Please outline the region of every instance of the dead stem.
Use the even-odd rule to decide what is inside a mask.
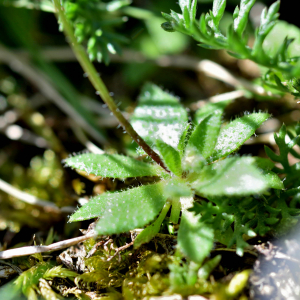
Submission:
[[[47,201],[34,196],[20,190],[16,188],[4,181],[0,178],[0,190],[1,190],[10,195],[24,202],[29,204],[38,206],[49,212],[64,213],[72,213],[75,211],[75,207],[71,207],[69,206],[60,208],[56,206],[53,202]]]
[[[56,251],[67,248],[89,239],[92,238],[96,237],[95,233],[91,233],[93,234],[89,234],[82,236],[62,241],[46,246],[30,246],[17,248],[3,251],[0,252],[0,259],[9,259],[11,258],[24,256],[31,255],[39,253],[54,251]]]

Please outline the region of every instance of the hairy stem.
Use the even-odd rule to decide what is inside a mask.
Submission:
[[[59,20],[63,26],[64,31],[74,52],[76,57],[83,69],[87,74],[89,79],[101,97],[126,131],[141,148],[159,165],[168,172],[168,170],[159,156],[138,134],[133,128],[123,115],[108,92],[107,88],[103,82],[94,66],[90,61],[86,53],[84,48],[78,43],[72,28],[65,15],[62,7],[59,0],[54,0],[54,4],[56,12],[59,16]]]

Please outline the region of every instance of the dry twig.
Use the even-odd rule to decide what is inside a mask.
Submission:
[[[0,190],[1,190],[14,197],[19,199],[20,200],[29,204],[38,206],[49,212],[66,213],[72,213],[75,211],[75,207],[72,207],[68,206],[60,208],[56,206],[53,202],[47,201],[34,196],[20,190],[16,188],[4,181],[0,178]]]
[[[66,240],[51,244],[52,245],[44,246],[30,246],[17,248],[3,251],[0,252],[0,259],[9,259],[11,258],[24,256],[31,255],[39,253],[54,251],[56,251],[67,248],[71,246],[75,245],[88,239],[96,237],[95,233],[91,233],[86,235]]]

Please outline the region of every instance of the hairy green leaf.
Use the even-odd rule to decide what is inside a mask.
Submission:
[[[192,192],[190,187],[187,183],[186,179],[181,178],[177,177],[174,177],[169,180],[166,183],[164,187],[164,192],[167,197],[171,199],[175,198],[186,197],[191,197],[193,193]]]
[[[156,144],[160,153],[161,154],[166,165],[168,167],[171,172],[177,176],[181,176],[182,174],[181,160],[180,153],[172,147],[169,145],[160,140],[158,140]]]
[[[156,148],[156,141],[161,140],[176,149],[180,140],[180,138],[186,127],[188,119],[186,110],[181,106],[177,98],[159,88],[159,87],[148,82],[143,88],[140,96],[138,104],[131,119],[131,124],[141,137],[145,139],[149,144]]]
[[[164,193],[163,190],[164,183],[157,183],[155,184],[142,186],[121,192],[110,193],[108,192],[93,198],[86,204],[74,213],[70,218],[70,222],[85,220],[100,217],[101,218],[97,225],[97,231],[100,234],[110,234],[124,232],[135,228],[144,226],[154,219],[154,218],[160,211],[164,205],[167,198]]]
[[[167,202],[162,210],[162,211],[157,219],[151,224],[147,227],[138,235],[134,241],[134,247],[137,248],[141,246],[143,244],[149,242],[152,238],[156,237],[155,236],[159,231],[161,227],[161,225],[167,214],[170,208],[171,204],[168,202]]]
[[[165,195],[170,199],[172,206],[171,212],[169,221],[175,224],[177,224],[179,219],[182,205],[181,204],[181,199],[190,198],[193,196],[193,191],[192,191],[190,186],[186,180],[187,179],[176,177],[171,178],[166,184],[164,188]]]
[[[93,174],[97,176],[116,178],[141,177],[146,176],[157,176],[162,173],[160,169],[157,165],[153,165],[139,161],[129,157],[115,154],[95,154],[89,153],[71,157],[65,160],[65,163],[69,166],[74,168],[85,172],[89,174]]]
[[[231,103],[232,100],[224,100],[226,101],[222,101],[215,103],[208,103],[204,106],[196,111],[195,116],[195,122],[198,124],[205,118],[211,114],[215,112],[224,112],[225,109],[228,104]]]
[[[206,224],[199,221],[200,217],[191,212],[184,210],[182,214],[180,227],[178,233],[178,247],[188,258],[197,263],[201,264],[204,260],[209,254],[213,246],[213,237],[214,239],[213,229]]]
[[[238,149],[244,142],[250,138],[261,125],[263,123],[271,116],[266,113],[254,113],[240,118],[237,118],[222,129],[218,138],[214,151],[209,159],[210,162],[214,161],[223,157],[227,156]]]
[[[96,232],[102,235],[115,234],[125,232],[136,228],[145,226],[156,217],[163,207],[167,199],[163,191],[163,187],[164,183],[155,183],[157,184],[147,185],[132,189],[124,192],[111,194],[104,205],[103,200],[99,201],[101,196],[96,201],[99,206],[105,207],[105,211],[103,215],[100,215],[100,219],[96,227]]]
[[[268,187],[268,182],[260,172],[254,165],[255,160],[250,157],[232,157],[204,167],[197,180],[192,183],[192,187],[201,194],[209,196],[242,196],[263,193]]]
[[[217,111],[204,119],[201,123],[197,125],[190,138],[187,147],[190,148],[196,148],[202,156],[205,159],[209,157],[212,153],[216,144],[220,129],[221,123],[222,112]]]
[[[185,149],[188,142],[188,140],[190,132],[190,126],[192,125],[188,124],[187,125],[180,138],[177,149],[178,149],[179,152],[181,157],[184,155]]]

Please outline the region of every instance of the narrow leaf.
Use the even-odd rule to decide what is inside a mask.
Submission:
[[[178,23],[180,23],[181,20],[183,20],[183,16],[182,15],[175,12],[171,10],[171,13],[170,14],[173,19]]]
[[[170,22],[174,21],[173,17],[170,15],[166,13],[163,12],[161,13],[163,18],[168,22]]]
[[[199,22],[199,29],[200,29],[202,34],[205,36],[207,36],[208,32],[207,34],[207,26],[206,28],[207,24],[206,26],[205,14],[201,14]]]
[[[142,244],[147,243],[156,236],[156,234],[160,231],[161,225],[167,214],[170,208],[171,204],[168,202],[167,202],[161,212],[158,218],[151,224],[147,227],[138,235],[134,241],[134,247],[137,248],[141,246]]]
[[[181,176],[182,175],[181,158],[179,152],[172,147],[162,141],[158,140],[157,142],[157,146],[159,151],[162,156],[165,163],[171,172],[177,176]]]
[[[190,21],[191,23],[189,10],[186,6],[183,11],[183,15],[185,23],[185,26],[188,30],[190,27]]]
[[[179,0],[179,4],[182,11],[183,12],[185,7],[189,8],[188,9],[190,8],[191,0]]]
[[[269,23],[278,19],[278,13],[280,6],[280,1],[277,1],[271,5],[269,9],[265,8],[262,12],[261,17],[260,31],[263,31],[266,25]],[[265,33],[261,32],[259,33],[263,34]]]
[[[95,154],[89,153],[71,157],[65,160],[65,163],[69,166],[74,168],[85,172],[89,174],[93,174],[97,176],[116,178],[140,177],[147,176],[156,176],[161,173],[160,169],[155,165],[148,164],[134,159],[129,157],[124,156],[115,154],[110,155],[106,154]]]
[[[205,159],[209,157],[212,153],[216,144],[220,129],[221,123],[222,112],[217,111],[204,119],[201,123],[197,125],[190,138],[187,147],[190,148],[196,148],[199,152]]]
[[[180,216],[181,210],[181,203],[179,198],[177,199],[173,198],[175,199],[172,199],[172,207],[170,216],[169,221],[173,223],[174,224],[178,224]]]
[[[269,147],[265,145],[264,147],[265,151],[269,158],[276,162],[281,162],[282,160],[282,158],[274,153]]]
[[[184,210],[182,216],[180,225],[178,233],[178,247],[188,258],[197,263],[201,264],[204,260],[209,254],[213,246],[213,240],[214,238],[213,229],[204,223],[200,223],[200,216],[188,211]]]
[[[137,227],[141,227],[147,224],[155,218],[161,210],[165,203],[167,198],[164,193],[163,190],[164,183],[159,183],[146,185],[121,192],[109,193],[108,192],[93,198],[86,204],[76,211],[70,218],[70,222],[86,220],[98,217],[101,217],[97,227],[98,234],[110,234],[123,232],[133,229]]]
[[[224,100],[226,101],[222,101],[215,103],[208,103],[204,106],[196,111],[195,116],[195,122],[198,124],[205,118],[211,114],[218,111],[223,113],[226,107],[230,104],[232,100]]]
[[[212,11],[216,25],[218,25],[224,13],[226,5],[226,0],[214,0],[213,5],[213,11]]]
[[[178,149],[179,152],[181,157],[183,156],[185,149],[186,146],[188,142],[190,128],[190,124],[187,124],[187,125],[180,138],[177,149]]]
[[[190,18],[192,22],[195,21],[197,9],[197,0],[192,0],[190,12]]]
[[[155,148],[157,140],[161,140],[176,149],[180,140],[180,138],[186,127],[188,119],[186,110],[182,107],[177,98],[164,91],[154,84],[148,83],[144,87],[139,98],[138,106],[137,106],[131,119],[131,123],[135,130],[145,139],[147,143],[151,145]]]
[[[204,167],[197,180],[192,183],[192,187],[201,194],[208,196],[243,196],[261,193],[265,191],[269,187],[267,181],[258,169],[254,166],[255,160],[250,157],[232,157]]]
[[[237,119],[230,123],[222,129],[219,136],[216,144],[215,149],[209,161],[211,162],[221,158],[227,156],[238,149],[243,143],[251,137],[260,126],[263,123],[271,116],[266,113],[254,113]]]
[[[240,36],[242,35],[245,29],[249,18],[249,14],[251,9],[255,3],[257,1],[255,0],[241,0],[240,8],[238,16],[234,19],[234,31]]]

